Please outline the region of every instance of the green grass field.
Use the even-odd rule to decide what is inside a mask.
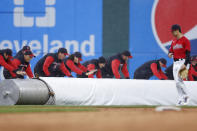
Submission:
[[[53,106],[37,105],[17,105],[13,106],[0,106],[0,113],[19,113],[36,112],[73,112],[90,111],[99,111],[99,109],[104,108],[154,108],[157,106]],[[184,106],[180,108],[197,108],[197,107],[193,106]]]

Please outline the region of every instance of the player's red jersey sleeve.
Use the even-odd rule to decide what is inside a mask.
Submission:
[[[119,71],[120,61],[116,59],[114,61],[113,59],[111,66],[113,67],[111,67],[114,75],[116,79],[117,78],[121,78]]]
[[[71,75],[67,68],[65,66],[63,61],[60,66],[61,71],[67,76],[71,76]]]
[[[46,76],[49,76],[50,74],[49,69],[48,71],[49,66],[53,63],[54,59],[52,56],[48,56],[45,61],[43,66],[43,70]]]
[[[31,69],[30,64],[29,64],[25,72],[26,72],[29,77],[32,78],[33,78],[33,74]]]
[[[76,66],[72,60],[67,60],[66,63],[67,66],[74,72],[80,75],[82,75],[83,71]]]
[[[126,63],[123,65],[122,72],[123,73],[125,78],[129,78],[129,73],[127,68],[127,64]]]
[[[167,79],[167,76],[161,71],[163,70],[159,70],[158,72],[157,65],[156,63],[152,63],[151,65],[151,69],[154,75],[159,79]]]

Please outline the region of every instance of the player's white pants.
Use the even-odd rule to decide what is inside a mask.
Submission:
[[[188,96],[187,89],[182,79],[179,75],[179,71],[180,71],[182,65],[184,64],[185,60],[183,59],[184,60],[174,61],[173,66],[173,73],[174,79],[176,83],[176,87],[179,95],[179,99],[181,99],[185,96]]]

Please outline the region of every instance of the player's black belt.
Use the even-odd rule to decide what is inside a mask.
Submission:
[[[180,59],[174,59],[174,61],[180,61],[185,59],[182,58]]]

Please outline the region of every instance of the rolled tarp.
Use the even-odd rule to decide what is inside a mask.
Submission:
[[[55,105],[84,105],[88,106],[95,105],[107,106],[114,105],[175,105],[178,100],[178,95],[176,87],[174,81],[168,80],[143,80],[121,79],[105,79],[83,78],[63,78],[44,77],[40,78],[47,83],[51,87],[55,94]],[[189,97],[190,95],[190,100],[189,105],[197,106],[197,82],[186,81],[185,83],[188,89]]]

